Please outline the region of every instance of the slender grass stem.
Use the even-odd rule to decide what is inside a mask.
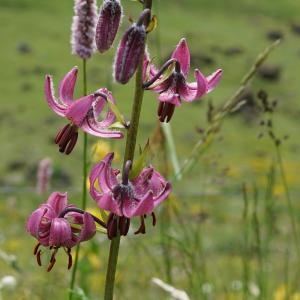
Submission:
[[[288,212],[290,218],[292,230],[292,232],[294,240],[298,263],[300,263],[300,256],[299,239],[294,212],[294,210],[292,202],[290,195],[289,188],[287,182],[282,157],[280,149],[280,145],[275,145],[276,147],[276,153],[280,174],[284,188],[286,200],[287,200]]]
[[[87,190],[87,185],[86,187],[88,168],[87,155],[87,151],[88,137],[87,133],[84,133],[83,140],[83,172],[82,193],[82,204],[81,206],[83,210],[86,208]],[[80,244],[78,244],[75,251],[74,265],[72,271],[69,293],[69,300],[72,300],[73,296],[73,291],[75,283],[77,271],[78,263],[78,259],[80,248]],[[86,96],[87,94],[87,63],[85,59],[83,59],[83,95]]]
[[[141,55],[138,68],[136,74],[135,91],[133,104],[132,109],[130,125],[127,135],[126,145],[123,164],[123,173],[125,168],[126,162],[129,160],[133,161],[135,151],[137,135],[139,126],[139,122],[144,92],[142,85],[143,85],[143,64],[144,54],[145,48]],[[112,300],[113,296],[115,281],[115,276],[117,267],[118,257],[120,245],[120,235],[116,235],[118,236],[111,240],[109,256],[107,271],[106,276],[105,287],[104,300]],[[148,8],[151,9],[152,5],[152,0],[144,0],[144,8]]]

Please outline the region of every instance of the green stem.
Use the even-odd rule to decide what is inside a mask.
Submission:
[[[285,174],[282,157],[279,145],[275,145],[276,147],[276,153],[281,177],[285,192],[286,199],[287,201],[288,211],[291,223],[292,231],[292,232],[294,239],[298,263],[300,262],[300,256],[299,241],[294,212],[294,210],[291,199],[286,177]]]
[[[143,65],[145,46],[141,56],[136,74],[135,91],[134,98],[131,115],[130,127],[127,134],[126,145],[123,164],[123,172],[126,162],[129,160],[133,161],[136,144],[137,135],[139,126],[139,122],[142,104],[143,99],[144,91],[142,87],[143,81]],[[120,235],[112,239],[110,244],[110,248],[108,264],[106,276],[104,300],[112,300],[113,296],[115,280],[115,275],[117,266],[118,256],[120,244]],[[144,4],[144,8],[148,8],[151,9],[152,5],[152,0],[145,0]],[[146,40],[145,43],[146,46]]]
[[[88,137],[87,133],[84,133],[83,140],[83,167],[82,198],[82,206],[81,204],[82,209],[86,209],[87,189],[87,185],[86,187],[88,168],[87,155],[87,151]],[[78,259],[80,248],[80,244],[78,244],[76,248],[74,261],[74,265],[72,271],[69,294],[69,300],[72,300],[73,296],[73,291],[75,283],[77,271],[78,263]],[[83,95],[86,96],[87,94],[87,68],[86,59],[83,59]]]

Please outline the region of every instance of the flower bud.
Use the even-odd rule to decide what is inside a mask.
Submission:
[[[145,9],[141,15],[137,23],[134,23],[125,33],[122,39],[119,44],[114,64],[114,76],[116,81],[122,84],[126,84],[134,74],[138,66],[139,62],[141,58],[144,54],[146,37],[146,31],[145,22],[146,26],[149,21],[151,12],[149,9]]]
[[[122,15],[122,7],[119,0],[104,0],[99,13],[99,17],[96,29],[96,45],[100,53],[102,53],[108,50],[112,45],[118,30],[120,23]]]
[[[72,53],[77,55],[83,59],[87,59],[91,57],[91,56],[95,50],[95,31],[97,14],[96,10],[96,0],[75,0],[75,4],[74,9],[75,14],[73,18],[71,43],[72,45]]]

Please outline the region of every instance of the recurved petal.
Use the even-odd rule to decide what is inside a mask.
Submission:
[[[152,167],[145,167],[138,176],[131,181],[132,185],[133,185],[135,198],[140,199],[144,197],[149,191],[151,188],[150,184],[151,178],[153,174],[154,170]]]
[[[152,191],[148,191],[148,192],[143,198],[134,200],[129,198],[125,200],[123,206],[122,211],[124,216],[128,218],[130,218],[136,216],[140,216],[146,214],[148,214],[152,212],[154,208],[154,204],[153,193]]]
[[[96,180],[98,180],[99,188],[100,186],[102,192],[105,193],[110,193],[111,191],[118,183],[116,175],[116,172],[112,169],[111,164],[114,157],[114,153],[108,153],[101,162],[95,165],[92,170],[90,174],[90,189],[91,195],[96,202],[98,197],[99,197],[103,195],[99,191],[95,190],[95,184]]]
[[[217,70],[213,73],[207,77],[208,86],[208,90],[207,93],[208,93],[214,89],[216,87],[220,80],[222,76],[223,71],[221,70],[223,69],[219,69]]]
[[[179,92],[182,99],[188,102],[191,102],[198,99],[207,93],[208,85],[208,83],[205,76],[197,69],[196,68],[195,73],[196,82],[189,84],[182,84],[179,89]]]
[[[67,207],[68,203],[68,196],[67,192],[63,193],[56,192],[52,192],[47,201],[47,205],[49,205],[55,212],[57,216]]]
[[[46,208],[39,208],[33,212],[29,217],[27,221],[26,228],[29,233],[33,236],[38,239],[39,237],[39,229],[42,217],[43,217],[47,210]]]
[[[106,115],[104,119],[100,121],[98,121],[98,117],[103,110],[106,104],[108,106],[107,102],[109,102],[115,104],[115,100],[112,95],[112,93],[105,88],[103,88],[96,91],[103,94],[106,96],[106,100],[105,98],[101,96],[97,97],[94,103],[93,104],[93,116],[96,122],[98,127],[106,128],[110,126],[114,123],[116,119],[115,115],[112,110],[108,107],[108,108]]]
[[[83,223],[79,237],[79,242],[86,241],[90,239],[95,235],[96,231],[96,226],[92,216],[89,213],[85,212],[83,216]]]
[[[69,247],[73,246],[72,243],[72,234],[71,227],[67,220],[63,218],[56,218],[52,220],[50,231],[49,240],[49,246],[64,247]]]
[[[190,68],[190,52],[185,38],[182,38],[179,42],[171,57],[176,59],[179,61],[182,72],[186,78],[189,72]]]
[[[123,215],[116,200],[113,197],[110,191],[109,193],[105,193],[101,196],[97,198],[99,199],[94,199],[99,207],[100,208],[114,213],[118,215],[118,216],[122,216]]]
[[[48,104],[52,110],[60,116],[64,117],[67,111],[67,106],[64,105],[60,103],[55,99],[54,92],[52,77],[50,75],[46,75],[44,89]]]
[[[71,105],[73,102],[73,98],[74,90],[77,78],[78,70],[77,66],[76,68],[75,66],[72,70],[67,73],[61,81],[59,87],[59,92],[60,100],[67,106]]]
[[[172,190],[172,188],[171,183],[167,182],[160,191],[160,192],[153,195],[154,199],[154,207],[155,207],[161,203],[163,201],[167,199]]]
[[[89,114],[89,115],[80,126],[82,130],[91,135],[103,138],[107,138],[118,139],[123,138],[123,134],[120,130],[110,129],[104,128],[98,124],[99,122],[93,117]]]
[[[81,127],[81,126],[85,120],[89,111],[91,110],[93,102],[94,102],[96,98],[92,93],[91,95],[85,96],[73,102],[71,106],[70,105],[65,116],[72,122],[79,127]]]

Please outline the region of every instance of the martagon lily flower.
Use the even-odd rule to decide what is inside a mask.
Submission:
[[[78,128],[80,128],[87,133],[98,137],[107,138],[114,138],[118,139],[123,137],[123,133],[109,128],[115,121],[115,115],[109,108],[105,118],[101,121],[98,121],[98,117],[101,113],[106,103],[107,102],[116,103],[111,93],[105,88],[100,89],[93,94],[82,97],[77,100],[72,99],[77,78],[78,69],[75,67],[69,72],[68,72],[60,83],[59,90],[59,101],[55,98],[54,94],[52,78],[50,75],[46,75],[45,82],[45,93],[48,104],[53,111],[60,116],[68,119],[70,122],[59,131],[55,139],[55,143],[59,145],[59,151],[68,154],[70,154],[76,144],[78,136]]]
[[[186,82],[190,69],[190,52],[186,41],[183,37],[180,41],[171,56],[171,58],[159,71],[150,61],[149,55],[146,53],[144,60],[144,88],[152,90],[159,93],[158,99],[160,102],[158,109],[158,117],[161,122],[169,122],[174,112],[176,106],[181,106],[182,101],[191,102],[199,99],[213,90],[219,82],[222,75],[222,70],[218,69],[213,73],[207,77],[204,76],[199,69],[195,69],[195,77],[196,81],[191,83]],[[175,66],[173,73],[166,79],[162,80],[163,72],[174,62]]]
[[[76,208],[74,205],[68,205],[68,197],[67,193],[53,192],[49,197],[46,203],[43,204],[30,215],[27,222],[27,231],[38,240],[38,244],[34,247],[34,255],[36,255],[38,264],[41,265],[41,257],[42,251],[40,248],[41,246],[48,247],[52,252],[47,271],[50,271],[54,265],[56,261],[55,257],[59,248],[62,247],[68,255],[68,269],[71,269],[72,263],[71,248],[83,241],[87,241],[93,237],[96,231],[96,228],[93,216],[88,213]]]
[[[144,219],[146,215],[151,214],[153,227],[156,223],[154,208],[167,198],[171,191],[171,184],[164,179],[161,175],[150,166],[144,168],[138,176],[129,181],[129,175],[131,167],[131,161],[127,161],[124,171],[122,175],[122,179],[118,177],[120,171],[111,167],[114,154],[109,152],[102,161],[94,166],[90,174],[90,194],[100,208],[111,212],[110,213],[107,224],[107,228],[108,238],[111,239],[116,236],[118,231],[122,235],[127,235],[130,224],[130,219],[136,216],[140,216],[141,224],[139,228],[135,233],[145,233],[145,224]]]

